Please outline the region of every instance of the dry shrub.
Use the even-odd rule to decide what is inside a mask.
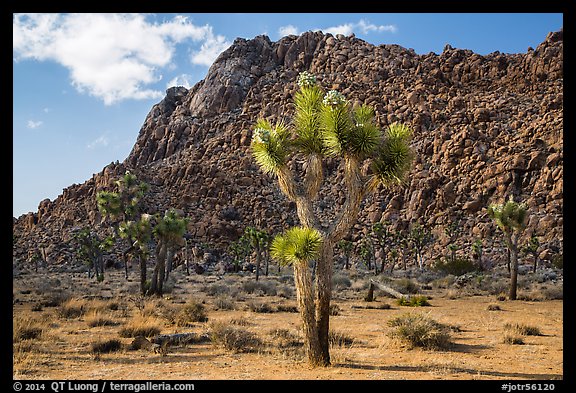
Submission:
[[[277,312],[281,312],[298,313],[299,311],[297,307],[298,306],[296,306],[280,304],[276,307]]]
[[[523,338],[512,334],[505,334],[503,339],[503,343],[505,344],[514,345],[521,345],[525,344]]]
[[[328,336],[329,345],[332,347],[347,347],[352,346],[355,341],[354,339],[345,333],[338,331],[330,330]]]
[[[239,326],[248,326],[252,324],[247,318],[240,316],[242,317],[233,318],[229,320],[229,323],[232,324]]]
[[[217,310],[235,310],[236,308],[235,304],[232,298],[228,296],[222,295],[216,298],[214,302],[214,305]]]
[[[490,311],[500,311],[501,309],[499,305],[495,304],[490,304],[487,306],[487,310]]]
[[[208,319],[205,309],[204,305],[200,303],[193,301],[183,306],[177,314],[175,320],[176,326],[189,326],[195,322],[206,322]]]
[[[235,353],[257,352],[265,345],[260,338],[253,333],[249,331],[237,328],[223,322],[216,322],[211,324],[210,329],[210,338],[213,344]]]
[[[249,301],[251,302],[247,302],[247,305],[250,310],[256,313],[274,313],[276,310],[269,304],[265,302],[257,302]]]
[[[275,351],[288,358],[297,359],[302,359],[305,354],[303,341],[299,335],[287,329],[278,328],[269,332],[269,336],[271,337],[271,344]]]
[[[115,321],[111,318],[105,312],[98,310],[92,310],[85,315],[85,321],[89,327],[108,326],[115,326],[119,324],[119,323]]]
[[[450,327],[446,325],[439,323],[432,319],[421,314],[404,314],[393,319],[388,322],[389,326],[395,328],[387,335],[392,339],[397,340],[403,344],[408,345],[409,348],[420,347],[433,350],[440,350],[449,348],[451,344],[450,335]]]
[[[135,337],[139,336],[150,337],[160,334],[162,325],[160,320],[154,317],[148,316],[143,316],[139,315],[135,316],[127,322],[125,326],[120,329],[119,334],[122,337]]]
[[[73,298],[68,300],[61,304],[58,313],[59,317],[65,319],[71,319],[78,318],[85,314],[88,309],[88,302],[83,299]]]
[[[504,330],[520,335],[527,336],[541,336],[542,334],[539,328],[534,326],[530,326],[522,323],[506,323],[504,326]]]
[[[122,349],[122,343],[117,339],[108,339],[110,340],[99,341],[91,344],[91,352],[95,354],[109,353],[119,351]]]
[[[40,321],[36,319],[32,318],[28,316],[18,316],[13,319],[13,343],[17,343],[21,341],[32,340],[36,340],[40,339],[45,329],[44,324]]]

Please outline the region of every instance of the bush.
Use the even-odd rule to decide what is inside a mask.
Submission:
[[[233,310],[236,308],[234,303],[232,299],[230,297],[226,296],[219,296],[214,302],[214,306],[215,306],[217,310]]]
[[[182,307],[175,317],[175,322],[177,326],[188,326],[192,323],[197,322],[207,322],[208,318],[203,304],[196,302],[190,302]]]
[[[115,339],[108,340],[94,343],[91,344],[91,352],[97,354],[108,353],[118,351],[122,349],[122,344],[119,340]]]
[[[418,284],[410,279],[406,278],[402,278],[394,281],[391,284],[392,287],[402,293],[407,294],[415,294],[419,292],[419,288]]]
[[[329,308],[329,315],[332,316],[336,316],[340,315],[341,308],[336,304],[331,304]]]
[[[500,311],[501,309],[499,305],[493,304],[489,304],[487,308],[488,311]]]
[[[505,334],[503,341],[504,344],[517,345],[523,345],[524,343],[524,341],[522,337],[520,337],[513,335],[509,334]]]
[[[329,333],[328,337],[329,345],[333,347],[348,347],[354,344],[354,338],[353,338],[342,332],[341,332],[330,330]]]
[[[278,306],[277,304],[277,312],[281,312],[298,313],[299,311],[297,307],[295,306],[279,304]]]
[[[70,299],[62,303],[58,311],[59,317],[67,319],[78,318],[83,315],[87,310],[88,305],[86,301],[81,299]]]
[[[507,323],[504,325],[504,329],[511,332],[519,335],[528,336],[541,336],[542,334],[539,328],[520,323]]]
[[[294,333],[287,329],[278,328],[273,330],[269,334],[272,338],[275,346],[282,349],[286,348],[297,347],[303,347],[303,341]]]
[[[352,283],[350,279],[346,274],[341,273],[337,273],[333,275],[332,280],[332,286],[336,289],[342,289],[351,287]]]
[[[403,306],[417,307],[424,306],[429,306],[430,304],[427,297],[425,296],[412,296],[412,297],[408,299],[404,297],[401,298],[397,300],[398,305]]]
[[[119,334],[122,337],[138,337],[136,336],[151,337],[160,334],[161,330],[161,326],[160,321],[153,317],[140,316],[136,316],[129,321],[126,325],[120,329]]]
[[[250,310],[257,313],[272,313],[276,311],[268,304],[269,303],[263,302],[261,303],[257,302],[247,302],[247,305]]]
[[[214,345],[222,347],[227,350],[237,353],[244,352],[256,352],[263,347],[263,343],[256,335],[251,332],[234,327],[221,322],[213,323],[210,328],[210,339]]]
[[[118,323],[104,315],[100,311],[93,310],[86,315],[85,321],[89,327],[106,326],[113,326],[118,325]]]
[[[473,261],[467,258],[458,258],[458,257],[453,260],[448,258],[437,259],[433,267],[433,269],[442,273],[447,274],[451,274],[456,276],[460,276],[467,273],[472,272],[477,270],[477,266],[475,265]]]
[[[276,282],[272,281],[255,281],[249,280],[251,281],[245,281],[242,285],[242,289],[244,292],[249,294],[261,292],[262,294],[272,296],[277,296]]]
[[[557,254],[553,256],[551,262],[554,267],[558,269],[563,269],[563,254]]]
[[[439,323],[432,319],[423,315],[406,314],[397,317],[389,321],[388,326],[395,328],[388,334],[392,339],[397,340],[411,348],[420,347],[427,349],[435,350],[448,349],[451,345],[450,334],[450,330],[449,326]]]
[[[34,340],[40,338],[44,330],[40,322],[34,319],[27,317],[18,317],[13,319],[13,342],[15,343],[26,340]]]

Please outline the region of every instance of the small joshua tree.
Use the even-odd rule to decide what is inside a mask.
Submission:
[[[518,203],[513,200],[513,195],[506,203],[498,204],[490,204],[488,208],[488,215],[493,218],[498,227],[503,231],[505,242],[510,253],[511,271],[511,280],[509,294],[510,300],[516,300],[517,294],[518,255],[518,238],[525,227],[527,215],[527,206],[522,203]]]
[[[419,223],[415,223],[415,224],[411,226],[410,233],[409,232],[410,243],[414,252],[417,264],[420,270],[424,270],[424,264],[423,251],[425,247],[433,241],[433,236],[431,232],[424,226]]]
[[[143,202],[143,198],[148,189],[147,183],[138,180],[136,176],[127,170],[124,175],[120,179],[115,182],[116,191],[99,191],[96,196],[97,205],[100,212],[111,221],[116,235],[125,239],[127,243],[127,247],[123,252],[123,257],[125,269],[125,277],[128,278],[128,257],[132,255],[142,255],[136,244],[136,239],[132,236],[136,233],[131,230],[124,230],[124,236],[121,236],[121,229],[122,225],[129,226],[136,222],[140,221]],[[141,270],[144,262],[140,258]]]
[[[381,258],[381,273],[385,272],[384,271],[386,261],[387,249],[390,244],[391,246],[393,236],[393,232],[388,229],[388,223],[378,222],[372,225],[372,233],[380,249],[382,257]]]
[[[538,250],[540,246],[540,243],[537,237],[533,235],[524,246],[522,250],[525,254],[531,254],[533,258],[533,272],[535,273],[537,269],[538,257]]]
[[[344,254],[345,262],[344,267],[347,271],[348,270],[350,266],[349,261],[350,263],[350,257],[353,250],[353,243],[350,241],[345,239],[341,239],[337,244],[337,248]]]
[[[95,276],[100,282],[104,277],[104,267],[103,254],[111,248],[113,244],[112,237],[107,237],[103,239],[97,234],[86,227],[81,229],[74,233],[74,238],[77,248],[77,257],[87,265],[89,277],[92,267],[94,270]]]
[[[298,78],[299,91],[294,95],[295,111],[292,124],[281,122],[275,124],[263,119],[258,120],[253,131],[251,147],[253,155],[262,171],[277,178],[280,189],[288,199],[294,202],[300,223],[303,228],[317,231],[322,239],[316,259],[316,269],[313,301],[308,295],[303,297],[307,313],[315,304],[314,322],[305,333],[306,345],[320,347],[309,350],[309,363],[315,366],[326,366],[330,364],[329,347],[329,325],[333,252],[335,244],[346,236],[357,220],[362,200],[380,186],[402,185],[411,167],[413,153],[409,145],[412,131],[409,127],[396,123],[389,126],[382,132],[375,121],[373,108],[365,105],[352,107],[341,93],[334,90],[325,93],[316,83],[316,78],[308,72],[302,72]],[[322,160],[327,157],[340,159],[344,176],[343,186],[346,192],[346,200],[340,211],[328,226],[321,225],[314,212],[313,202],[317,199],[324,177]],[[296,177],[289,163],[292,158],[303,161],[301,176]]]
[[[152,294],[163,295],[163,285],[164,281],[167,276],[166,269],[170,265],[174,250],[178,247],[184,246],[184,235],[186,231],[186,219],[179,217],[177,213],[174,209],[169,209],[162,218],[158,219],[157,223],[153,230],[153,232],[157,239],[156,256],[156,264],[153,273],[150,290]]]

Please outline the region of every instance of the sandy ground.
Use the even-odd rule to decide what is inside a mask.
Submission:
[[[15,345],[14,362],[14,378],[23,379],[214,380],[274,380],[281,379],[329,380],[333,379],[376,380],[466,380],[474,379],[507,380],[550,380],[563,378],[563,301],[497,301],[494,296],[465,296],[450,300],[442,290],[425,291],[431,298],[429,307],[412,307],[398,306],[393,299],[379,297],[373,305],[388,303],[392,309],[356,309],[367,304],[362,300],[365,292],[360,290],[335,293],[333,303],[340,307],[339,315],[331,317],[331,329],[354,339],[352,345],[331,348],[332,366],[324,368],[310,368],[302,358],[269,347],[255,353],[234,353],[206,342],[171,348],[166,356],[143,350],[135,351],[124,350],[95,357],[91,352],[91,343],[117,337],[127,346],[133,339],[119,337],[118,331],[131,316],[138,313],[129,298],[121,272],[116,272],[100,285],[80,275],[60,274],[51,276],[30,274],[14,280],[14,295],[17,299],[13,308],[15,318],[28,316],[44,321],[45,331],[40,338],[32,342],[32,349],[19,351]],[[191,299],[204,302],[209,322],[199,322],[187,327],[178,327],[165,321],[161,333],[208,331],[211,322],[243,318],[250,323],[242,327],[266,341],[270,331],[281,328],[298,334],[299,314],[290,312],[256,313],[245,307],[248,301],[268,302],[271,306],[296,304],[294,296],[286,298],[261,294],[243,294],[234,300],[235,310],[216,310],[214,296],[209,296],[201,289],[214,282],[224,282],[213,276],[185,276],[177,273],[176,288],[162,300],[177,307]],[[86,296],[94,293],[122,304],[121,309],[109,312],[117,326],[88,327],[85,316],[69,319],[58,317],[58,307],[45,307],[38,312],[30,309],[44,296],[45,283],[51,283],[77,296]],[[392,328],[386,323],[392,318],[405,313],[424,313],[437,321],[454,327],[452,334],[453,345],[449,350],[435,351],[400,347],[386,336]],[[524,336],[524,345],[503,344],[504,324],[509,322],[523,323],[540,328],[541,336]],[[488,311],[489,304],[497,304],[502,310]],[[133,271],[131,286],[137,285],[137,276]],[[227,274],[227,286],[235,279]],[[254,280],[244,276],[237,281]],[[275,279],[263,277],[263,281]]]

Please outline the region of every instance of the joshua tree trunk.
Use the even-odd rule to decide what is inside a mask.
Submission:
[[[165,263],[167,251],[166,246],[162,241],[156,248],[156,263],[153,274],[151,282],[150,293],[153,294],[162,295],[163,291],[163,284],[165,272]]]
[[[256,281],[260,280],[259,279],[260,268],[261,260],[261,256],[260,249],[258,246],[256,249]]]
[[[533,272],[536,273],[537,267],[538,257],[537,252],[534,252],[533,255],[534,259],[533,268]]]
[[[511,277],[509,295],[509,300],[516,300],[517,296],[517,283],[518,267],[517,242],[518,238],[517,235],[507,234],[506,237],[510,253],[511,271]]]
[[[134,250],[133,240],[128,238],[128,242],[129,246],[123,253],[123,258],[125,273],[125,279],[128,279],[128,260],[130,255]]]
[[[324,361],[318,335],[316,321],[314,316],[312,282],[310,271],[306,262],[302,261],[294,264],[294,273],[298,304],[303,325],[304,341],[304,345],[308,358],[310,364],[315,366],[324,365]]]
[[[142,295],[145,295],[146,293],[147,270],[147,262],[146,258],[144,254],[143,254],[139,256],[140,261],[140,287]]]
[[[165,281],[167,281],[169,277],[170,272],[173,270],[173,259],[174,253],[172,249],[173,248],[169,248],[167,252],[166,265],[166,274],[164,280]]]

